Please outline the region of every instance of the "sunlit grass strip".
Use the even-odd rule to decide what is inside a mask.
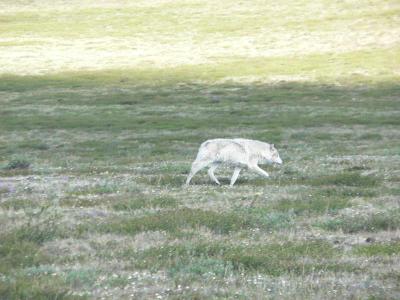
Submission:
[[[0,91],[16,91],[33,90],[45,87],[66,87],[70,88],[85,87],[90,87],[94,85],[117,85],[128,86],[140,84],[159,85],[198,81],[212,82],[226,78],[249,76],[264,77],[272,76],[277,74],[281,75],[312,76],[311,81],[317,80],[321,83],[327,83],[333,80],[348,84],[367,83],[371,84],[385,82],[386,84],[397,81],[399,77],[394,68],[400,50],[399,46],[386,49],[362,50],[339,54],[332,56],[328,54],[312,54],[299,57],[280,57],[252,58],[234,57],[226,58],[213,64],[188,65],[168,68],[140,67],[133,69],[114,69],[98,71],[85,71],[60,73],[48,75],[28,76],[0,75]],[[349,75],[353,70],[361,67],[366,74],[359,74]]]

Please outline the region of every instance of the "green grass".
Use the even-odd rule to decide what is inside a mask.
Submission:
[[[393,243],[377,244],[365,245],[361,245],[355,248],[354,251],[356,255],[365,256],[383,256],[398,255],[400,252],[400,243],[398,242],[391,242]]]
[[[235,270],[264,273],[273,276],[280,276],[284,274],[305,274],[321,270],[326,270],[336,267],[328,262],[324,262],[324,259],[332,258],[340,253],[327,243],[314,241],[306,243],[286,243],[262,245],[257,245],[248,247],[220,244],[206,244],[186,245],[168,246],[160,248],[154,248],[134,254],[128,254],[133,256],[135,267],[148,268],[155,270],[159,268],[168,268],[171,276],[182,276],[181,272],[190,275],[200,275],[205,276],[209,272],[223,277]],[[306,262],[306,258],[318,260],[319,263]],[[343,266],[337,265],[337,270],[340,270]]]
[[[9,170],[20,169],[25,169],[29,168],[30,164],[30,162],[26,160],[22,159],[13,159],[15,160],[11,160],[6,166],[5,169]]]
[[[88,297],[83,296],[71,295],[69,291],[69,287],[61,280],[52,278],[48,276],[43,276],[45,277],[39,278],[19,277],[11,279],[7,282],[0,281],[0,294],[3,299],[11,299],[15,300],[20,299],[49,299],[47,300],[56,299],[70,300],[81,299],[88,299]]]
[[[1,260],[1,272],[3,273],[8,272],[14,268],[26,267],[43,263],[48,263],[48,257],[41,252],[38,244],[34,242],[21,240],[15,237],[6,236],[2,236],[2,245],[0,246]]]
[[[30,216],[26,223],[12,230],[3,232],[0,236],[1,241],[0,248],[0,272],[4,274],[13,274],[15,270],[32,266],[36,266],[51,262],[51,257],[42,250],[41,247],[44,243],[59,238],[64,238],[68,232],[57,223],[58,215],[43,216],[46,212],[46,208],[42,207],[39,212],[31,214],[27,213],[28,216]]]
[[[373,232],[385,230],[390,230],[388,231],[396,230],[400,228],[399,209],[389,211],[385,212],[379,212],[372,214],[349,216],[342,216],[334,218],[322,223],[317,225],[324,229],[331,231],[336,231],[340,230],[347,233],[354,233],[366,231],[367,232]]]
[[[178,207],[179,201],[172,197],[165,197],[149,198],[144,196],[142,197],[135,197],[127,199],[123,199],[122,201],[118,201],[111,206],[116,210],[128,211],[135,210],[143,208],[174,208]]]
[[[116,186],[105,183],[101,183],[103,184],[97,184],[93,186],[90,186],[82,187],[76,190],[74,190],[69,193],[71,196],[75,196],[93,194],[97,194],[101,195],[114,193],[118,191],[118,187]]]
[[[37,36],[55,37],[58,32],[63,38],[72,38],[81,36],[94,37],[98,36],[101,32],[113,37],[133,36],[151,32],[167,40],[168,35],[188,32],[194,34],[196,39],[206,38],[216,32],[220,34],[234,36],[241,36],[252,31],[267,27],[273,30],[282,29],[286,30],[295,29],[314,31],[322,28],[327,30],[345,26],[352,20],[362,21],[366,18],[385,25],[389,27],[395,25],[395,17],[399,9],[382,7],[376,11],[377,1],[373,1],[355,9],[352,4],[342,3],[326,3],[329,15],[323,16],[315,15],[315,10],[319,8],[311,3],[303,3],[299,6],[295,1],[289,1],[283,4],[281,10],[271,6],[266,6],[260,1],[254,1],[253,6],[256,10],[249,13],[249,9],[245,6],[239,7],[232,0],[214,6],[210,3],[159,3],[155,6],[139,5],[108,7],[82,7],[71,5],[74,10],[60,10],[57,4],[46,3],[46,10],[35,9],[19,12],[11,12],[2,15],[0,20],[4,23],[1,33],[8,37],[17,34],[33,34]],[[366,27],[364,22],[359,22],[350,25],[355,29]],[[180,15],[189,13],[193,14],[192,18],[183,20]],[[265,18],[264,15],[274,15],[276,18]],[[294,7],[289,16],[287,10]],[[239,21],[234,22],[231,16]],[[118,18],[113,17],[118,12]],[[223,13],[227,11],[231,14]]]
[[[206,211],[198,209],[181,208],[174,210],[169,210],[156,214],[135,218],[127,218],[120,220],[114,220],[100,227],[103,232],[108,232],[130,234],[134,234],[146,231],[166,231],[172,233],[179,233],[180,230],[187,228],[191,228],[195,229],[201,227],[205,227],[213,231],[218,234],[226,234],[233,231],[237,231],[252,228],[256,226],[251,219],[240,216],[233,213],[219,213],[211,211]]]
[[[358,173],[342,173],[340,174],[321,176],[310,181],[311,185],[327,185],[348,186],[353,186],[372,187],[378,185],[380,181],[376,176],[364,176]]]
[[[233,264],[225,262],[223,259],[216,258],[212,258],[196,257],[189,262],[185,261],[181,261],[177,262],[174,266],[169,269],[169,275],[172,277],[186,279],[192,277],[210,275],[212,276],[223,277],[230,274],[234,272]]]
[[[79,269],[77,270],[72,270],[68,272],[65,276],[65,280],[67,285],[77,288],[82,287],[88,287],[92,286],[95,282],[97,278],[97,275],[96,270],[84,269]]]
[[[399,38],[398,17],[400,6],[396,1],[286,1],[277,3],[224,1],[101,1],[19,1],[3,0],[0,17],[0,228],[0,299],[130,299],[262,299],[369,298],[398,299],[398,262],[400,138]],[[271,177],[266,179],[244,169],[235,186],[228,187],[233,168],[218,168],[215,173],[223,185],[214,185],[204,170],[195,175],[189,188],[183,185],[199,146],[204,140],[219,137],[257,139],[275,144],[284,162],[283,166],[262,165]],[[376,242],[359,244],[372,235]]]
[[[331,198],[315,197],[311,198],[305,197],[305,199],[294,199],[296,200],[288,199],[284,199],[280,200],[272,206],[273,210],[281,211],[283,212],[292,211],[296,214],[306,213],[307,214],[313,213],[334,212],[347,207],[351,206],[348,198]]]

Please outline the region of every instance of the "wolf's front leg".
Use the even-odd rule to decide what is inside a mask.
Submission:
[[[209,161],[199,161],[197,160],[193,162],[190,173],[189,174],[186,181],[186,185],[190,185],[189,184],[193,176],[202,169],[208,166],[211,162]]]
[[[241,170],[241,168],[236,167],[233,174],[231,178],[230,185],[231,186],[233,186],[237,179]]]
[[[265,177],[268,178],[269,176],[269,174],[258,166],[259,165],[251,165],[249,168],[254,171],[260,175]]]
[[[215,176],[214,172],[218,166],[218,164],[214,163],[215,164],[211,164],[211,166],[208,171],[208,174],[213,181],[219,185],[220,185],[220,183],[216,177]]]

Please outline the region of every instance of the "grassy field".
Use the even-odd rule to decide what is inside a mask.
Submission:
[[[0,10],[0,299],[400,299],[400,2],[387,0],[311,1],[60,1],[19,1],[1,0]],[[227,186],[233,169],[221,168],[215,173],[224,185],[215,186],[204,171],[194,177],[192,186],[184,187],[184,182],[201,141],[217,137],[240,137],[257,139],[276,144],[284,163],[281,167],[263,166],[271,175],[268,180],[244,171],[234,187]]]

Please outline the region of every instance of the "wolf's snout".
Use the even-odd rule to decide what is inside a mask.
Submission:
[[[281,158],[278,158],[275,162],[278,164],[282,164],[283,162]]]

